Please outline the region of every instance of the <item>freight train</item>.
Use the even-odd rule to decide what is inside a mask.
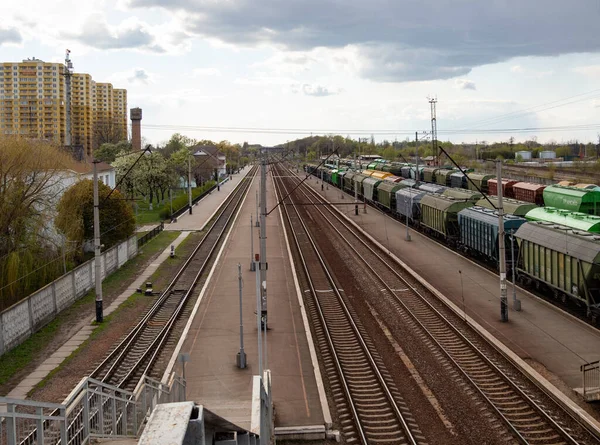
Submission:
[[[504,192],[521,200],[509,198],[503,200],[505,211],[504,224],[507,273],[513,274],[521,284],[532,287],[565,303],[572,302],[585,308],[586,315],[596,325],[600,320],[600,216],[594,216],[600,208],[600,191],[559,185],[547,186],[520,183],[510,180],[503,180],[501,185]],[[497,268],[499,263],[499,227],[497,211],[497,197],[466,188],[463,174],[449,170],[409,167],[409,169],[390,171],[368,169],[361,172],[339,169],[334,166],[318,166],[306,164],[305,171],[389,213],[395,217],[408,222],[419,230],[453,248]],[[491,193],[497,191],[498,184],[492,176],[467,173],[481,189]],[[546,200],[556,207],[543,208],[536,205]],[[433,184],[423,181],[435,177]],[[552,215],[553,220],[543,220],[548,215]]]

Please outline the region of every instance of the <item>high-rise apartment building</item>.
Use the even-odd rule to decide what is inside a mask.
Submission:
[[[0,134],[49,139],[61,144],[66,144],[66,129],[67,98],[66,89],[65,68],[62,63],[48,63],[34,58],[18,63],[0,63]],[[127,92],[123,89],[114,89],[110,83],[96,83],[89,74],[73,73],[71,77],[71,140],[73,145],[81,145],[88,156],[103,142],[115,142],[127,139]]]
[[[39,59],[26,60],[21,63],[0,63],[0,134],[17,135],[28,137],[50,139],[62,144],[64,140],[66,122],[64,66],[58,63],[45,63]]]

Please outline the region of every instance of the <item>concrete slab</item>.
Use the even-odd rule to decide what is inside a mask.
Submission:
[[[255,180],[241,209],[226,246],[216,266],[214,275],[207,287],[181,350],[190,354],[190,362],[186,364],[187,397],[239,425],[249,427],[252,395],[252,376],[258,373],[258,344],[256,311],[256,274],[249,270],[251,255],[251,236],[254,237],[254,251],[259,252],[257,228],[250,226],[250,217],[256,210],[255,195],[259,183]],[[276,426],[323,425],[324,419],[316,381],[289,258],[278,213],[274,211],[266,220],[267,239],[269,332],[267,336],[266,361],[272,375],[272,392],[277,418]],[[242,298],[242,315],[244,330],[244,348],[249,366],[242,370],[237,368],[235,360],[240,347],[238,264],[241,264],[243,285]],[[267,183],[267,208],[271,209],[276,205],[271,181]],[[230,417],[241,415],[239,420]]]

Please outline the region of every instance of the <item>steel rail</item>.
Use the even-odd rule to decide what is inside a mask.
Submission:
[[[508,376],[495,364],[442,314],[416,289],[381,257],[372,247],[351,228],[347,222],[342,220],[336,212],[328,208],[331,215],[344,227],[365,247],[398,279],[411,289],[430,310],[452,330],[454,334],[476,353],[484,362],[503,378],[506,383],[547,421],[563,438],[572,444],[578,444],[577,440],[566,431],[543,409],[534,401]],[[322,209],[317,209],[330,225],[362,261],[380,281],[394,298],[447,357],[478,391],[503,420],[513,431],[519,441],[523,443],[529,443],[488,397],[479,386],[454,359],[429,330],[423,324],[406,304],[396,294],[381,276],[375,271],[371,265],[329,219],[323,214]],[[320,201],[324,199],[311,188],[305,187],[315,197]],[[487,341],[483,340],[485,344],[490,345]],[[561,411],[566,412],[562,407]],[[532,380],[527,377],[528,381]]]
[[[364,352],[370,363],[371,367],[399,422],[409,443],[416,445],[418,443],[410,430],[404,417],[400,411],[395,400],[384,379],[350,312],[339,291],[335,281],[330,272],[315,242],[306,225],[300,216],[298,209],[292,204],[305,235],[309,241],[312,248],[330,284],[331,289],[336,296],[338,301]],[[319,301],[312,279],[311,275],[307,267],[304,255],[301,248],[296,232],[292,232],[299,256],[303,259],[301,262],[307,278],[321,321],[331,351],[335,361],[338,372],[343,383],[344,389],[356,422],[359,433],[364,444],[368,444],[362,423],[359,415],[353,402],[353,397],[346,381],[345,374],[336,352],[336,348]],[[285,210],[287,220],[290,227],[293,227],[288,211],[287,206],[282,206]],[[290,202],[293,199],[289,196]]]

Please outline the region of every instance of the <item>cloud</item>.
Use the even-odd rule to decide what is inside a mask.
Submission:
[[[511,72],[518,73],[522,73],[524,70],[520,65],[516,65],[510,68]]]
[[[467,90],[476,90],[476,85],[474,81],[466,79],[456,79],[455,82],[456,87],[460,89]]]
[[[134,82],[146,84],[148,83],[149,77],[148,73],[143,69],[135,69],[133,73],[127,80],[131,82]]]
[[[573,71],[577,73],[582,74],[586,76],[596,78],[596,79],[600,77],[600,65],[589,65],[587,66],[582,66],[573,68]]]
[[[563,0],[545,0],[543,9],[538,3],[515,0],[484,2],[480,0],[443,1],[437,0],[406,1],[371,0],[347,0],[342,5],[336,0],[253,0],[220,1],[208,0],[127,0],[132,7],[160,7],[174,12],[182,17],[185,32],[239,46],[254,47],[266,44],[288,51],[308,51],[321,47],[332,49],[351,47],[361,54],[360,75],[373,80],[396,82],[450,78],[465,75],[476,67],[508,60],[520,56],[549,56],[580,52],[599,52],[600,42],[593,34],[598,16],[598,4],[590,0],[579,1],[576,8]],[[565,23],[578,23],[569,29],[569,38],[558,32],[548,32],[549,29],[562,29]]]
[[[301,93],[308,96],[321,97],[340,94],[343,90],[336,88],[332,88],[319,85],[308,84],[304,84],[296,84],[291,86],[291,91],[295,93]]]
[[[213,76],[221,76],[221,72],[218,68],[210,67],[207,67],[203,68],[197,68],[193,70],[192,74],[194,77]]]
[[[15,28],[0,28],[0,45],[7,43],[21,43],[23,39],[19,31]]]
[[[118,26],[109,26],[100,14],[92,14],[84,23],[80,32],[76,34],[65,35],[93,48],[105,50],[110,49],[144,49],[153,52],[161,53],[165,51],[161,46],[156,43],[153,35],[148,31],[147,26],[134,19],[122,23]]]

